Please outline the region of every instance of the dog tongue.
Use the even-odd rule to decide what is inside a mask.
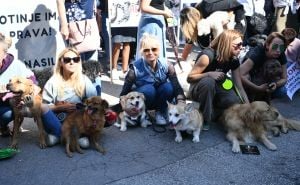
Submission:
[[[2,98],[2,101],[6,101],[6,100],[11,98],[15,96],[15,94],[11,92],[6,93]]]

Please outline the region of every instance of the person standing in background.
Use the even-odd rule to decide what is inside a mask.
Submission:
[[[96,9],[96,5],[95,0],[56,0],[57,4],[58,13],[60,18],[60,31],[62,35],[64,40],[68,42],[70,32],[69,31],[68,23],[70,22],[83,20],[87,19],[91,19],[95,17]],[[80,54],[83,61],[94,60],[98,61],[98,54],[96,50],[92,51],[85,52]]]
[[[166,18],[170,18],[174,17],[172,11],[168,9],[165,5],[165,0],[140,0],[140,9],[142,13],[139,24],[137,32],[137,43],[139,43],[140,39],[143,35],[145,33],[146,33],[157,36],[160,43],[161,48],[160,53],[160,58],[166,58],[166,25],[165,20]],[[136,59],[140,59],[141,55],[139,45],[137,45],[136,54]]]

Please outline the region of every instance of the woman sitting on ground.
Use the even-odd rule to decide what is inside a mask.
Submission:
[[[82,62],[79,54],[76,49],[72,48],[65,48],[60,54],[55,64],[53,74],[51,78],[47,81],[44,87],[42,96],[44,104],[49,105],[44,107],[43,121],[46,131],[48,134],[48,141],[47,145],[52,146],[58,142],[61,135],[61,125],[65,118],[67,114],[71,112],[76,110],[76,105],[81,104],[85,99],[93,96],[97,96],[97,92],[96,89],[89,78],[82,73]],[[80,144],[83,148],[87,147],[89,142],[87,138],[83,138]]]
[[[191,85],[189,91],[189,95],[191,99],[200,103],[200,110],[203,114],[204,118],[204,130],[208,130],[214,114],[214,108],[225,109],[236,103],[249,102],[241,82],[240,73],[240,64],[237,58],[242,48],[242,34],[235,30],[224,30],[217,38],[212,41],[210,48],[207,48],[202,51],[191,71],[188,76],[187,80]],[[233,84],[228,78],[227,74],[231,69]],[[239,98],[234,90],[235,88],[239,93],[240,97]],[[224,84],[225,79],[228,84]]]
[[[144,94],[145,98],[146,108],[149,110],[156,110],[155,118],[156,120],[156,124],[162,125],[166,125],[168,123],[167,106],[167,101],[171,102],[175,97],[176,102],[181,101],[185,101],[185,96],[183,90],[180,85],[177,78],[174,66],[171,64],[164,61],[166,59],[159,59],[160,53],[160,41],[156,37],[152,35],[144,34],[140,41],[140,50],[142,58],[138,59],[134,63],[130,65],[128,73],[126,76],[124,85],[120,95],[121,96],[125,95],[134,90]]]
[[[286,90],[285,90],[284,86],[287,80],[287,69],[286,67],[287,59],[285,55],[286,42],[285,38],[281,33],[277,32],[272,32],[267,38],[264,45],[259,45],[249,51],[246,55],[246,60],[241,64],[241,68],[242,82],[248,95],[250,101],[262,100],[263,101],[270,101],[266,99],[264,99],[268,96],[258,96],[258,94],[271,94],[275,97],[280,97],[284,96]],[[280,61],[282,72],[280,79],[271,83],[255,84],[256,79],[264,78],[262,70],[264,70],[263,67],[266,61],[270,61],[268,60],[273,59]]]

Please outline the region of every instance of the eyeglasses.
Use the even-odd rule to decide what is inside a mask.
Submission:
[[[80,62],[80,57],[75,57],[71,58],[69,57],[64,57],[63,60],[64,63],[67,64],[71,62],[72,60],[75,64],[76,63]]]
[[[277,44],[273,44],[271,47],[272,51],[274,51],[278,50],[279,47],[279,50],[281,53],[285,51],[285,46],[283,45]]]
[[[239,42],[241,43],[233,44],[234,46],[233,45],[234,49],[239,49],[243,46],[243,42]]]
[[[148,49],[150,48],[146,49],[143,49],[144,54],[145,53],[149,53],[151,49],[152,53],[153,52],[155,52],[159,49],[157,48],[152,48]]]

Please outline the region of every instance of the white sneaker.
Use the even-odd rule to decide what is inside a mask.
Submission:
[[[49,146],[50,147],[55,145],[59,143],[59,138],[57,136],[50,134],[49,133],[46,139],[47,146]]]
[[[163,115],[162,113],[157,111],[155,114],[156,124],[161,125],[166,125],[167,124],[167,120],[166,119]]]
[[[84,148],[84,149],[89,147],[90,146],[89,141],[90,140],[86,137],[82,137],[78,139],[79,146],[82,148]]]
[[[127,70],[126,72],[122,72],[119,76],[119,78],[123,80],[123,78],[124,80],[128,72]]]
[[[119,75],[117,69],[112,69],[112,74],[111,75],[113,80],[119,80]]]

